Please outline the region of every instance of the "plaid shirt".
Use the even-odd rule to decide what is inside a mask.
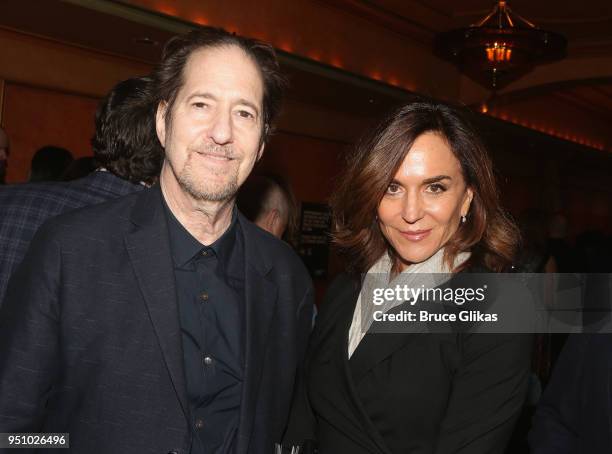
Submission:
[[[96,171],[86,177],[69,182],[47,182],[19,184],[0,186],[0,307],[3,300],[9,279],[13,271],[22,260],[34,235],[40,226],[48,219],[70,210],[103,202],[141,190],[144,186],[132,183],[118,177],[108,171]]]

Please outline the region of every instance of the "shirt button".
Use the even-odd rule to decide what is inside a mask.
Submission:
[[[209,254],[208,250],[203,250],[201,253],[202,256],[207,257]]]
[[[208,293],[204,292],[202,293],[201,293],[200,297],[202,301],[206,301],[210,298],[209,297]]]
[[[195,427],[198,431],[199,430],[203,429],[204,425],[204,423],[203,419],[199,418],[198,417],[195,421]]]
[[[213,361],[213,359],[211,357],[207,356],[203,358],[203,361],[205,365],[211,365]]]

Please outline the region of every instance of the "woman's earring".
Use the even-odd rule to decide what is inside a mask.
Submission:
[[[462,224],[466,222],[466,217],[467,216],[463,215],[461,217],[461,222]]]

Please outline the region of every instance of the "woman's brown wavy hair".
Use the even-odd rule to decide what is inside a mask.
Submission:
[[[460,164],[467,186],[473,190],[474,195],[466,220],[445,245],[445,261],[451,267],[459,252],[472,251],[471,259],[455,268],[454,273],[475,264],[499,272],[509,269],[515,254],[515,249],[519,239],[518,229],[501,207],[491,161],[481,140],[467,119],[467,112],[462,108],[430,100],[409,103],[389,116],[360,143],[348,158],[345,171],[341,176],[331,202],[334,218],[333,240],[341,255],[349,272],[364,273],[388,250],[393,257],[394,252],[382,233],[377,220],[377,209],[386,190],[416,138],[427,132],[435,132],[444,137]]]

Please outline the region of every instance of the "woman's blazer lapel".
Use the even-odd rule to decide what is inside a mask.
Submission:
[[[366,414],[355,387],[355,383],[348,357],[348,333],[360,288],[355,282],[351,281],[342,286],[332,297],[326,299],[330,307],[326,308],[329,312],[322,317],[322,323],[316,328],[313,335],[312,352],[316,353],[317,349],[333,348],[332,359],[333,363],[337,370],[337,376],[341,377],[340,384],[341,394],[335,396],[334,404],[338,410],[336,414],[340,415],[333,423],[342,428],[344,433],[350,433],[354,441],[361,445],[369,452],[381,454],[389,453],[382,438]]]

